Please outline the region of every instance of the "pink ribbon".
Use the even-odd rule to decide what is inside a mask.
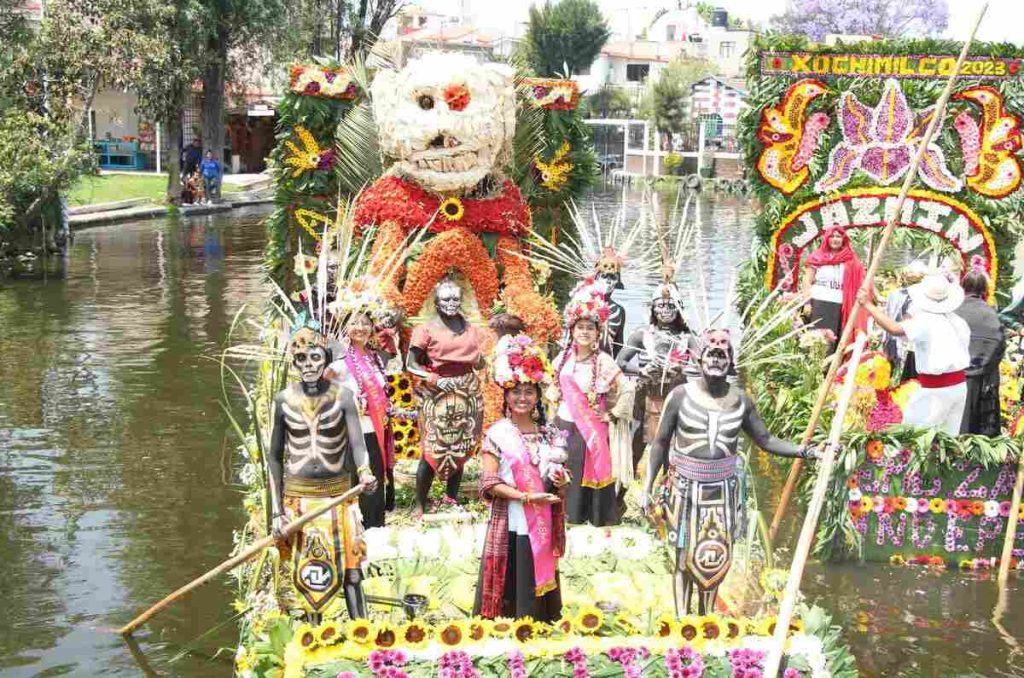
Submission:
[[[383,386],[376,378],[377,370],[370,358],[365,352],[350,347],[345,356],[345,361],[349,372],[355,380],[366,401],[367,414],[373,423],[374,431],[383,459],[384,469],[394,467],[394,451],[393,438],[389,435],[390,430],[387,425],[389,400]]]
[[[558,374],[562,397],[586,445],[582,482],[582,486],[595,489],[600,489],[613,483],[611,456],[609,445],[609,425],[601,419],[599,412],[592,408],[586,396],[579,387],[571,370]],[[595,362],[594,369],[599,369]]]
[[[534,567],[535,595],[539,597],[556,588],[556,561],[554,555],[552,509],[551,504],[537,505],[523,503],[523,509],[525,514]],[[489,430],[488,435],[510,465],[517,489],[523,492],[536,493],[544,493],[544,485],[538,468],[531,463],[529,452],[521,435],[513,423],[506,418],[495,423]]]

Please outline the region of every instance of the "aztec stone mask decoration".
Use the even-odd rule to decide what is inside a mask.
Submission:
[[[512,69],[502,64],[480,63],[470,55],[451,53],[429,53],[411,61],[401,70],[378,72],[372,85],[374,115],[378,126],[380,146],[384,153],[395,159],[395,170],[429,190],[441,193],[470,191],[486,176],[498,168],[510,151],[515,125],[515,94]]]

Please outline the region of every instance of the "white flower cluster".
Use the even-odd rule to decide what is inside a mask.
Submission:
[[[381,527],[367,529],[363,534],[367,547],[367,556],[370,562],[404,559],[466,560],[479,557],[483,548],[486,531],[486,523],[450,524],[435,528],[405,527],[401,528]],[[590,526],[575,526],[567,529],[566,559],[599,557],[608,554],[620,559],[637,561],[647,559],[659,546],[659,542],[650,534],[640,529],[622,526],[611,528],[597,528]]]

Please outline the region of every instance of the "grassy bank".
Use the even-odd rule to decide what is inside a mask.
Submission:
[[[87,205],[139,198],[146,198],[154,202],[162,202],[166,191],[167,176],[163,175],[104,174],[96,176],[84,176],[69,193],[68,197],[70,206]],[[222,187],[222,194],[240,191],[240,186],[224,183]]]

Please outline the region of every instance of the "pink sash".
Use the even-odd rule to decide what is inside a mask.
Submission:
[[[611,456],[609,445],[609,425],[601,419],[598,411],[592,408],[586,396],[579,387],[571,370],[567,374],[564,370],[559,375],[559,381],[562,397],[573,419],[574,423],[584,440],[587,448],[584,457],[583,475],[581,485],[589,488],[598,489],[608,486],[613,482]],[[594,370],[599,368],[595,360]]]
[[[375,435],[382,455],[383,463],[385,470],[394,466],[394,453],[393,440],[389,434],[388,421],[388,412],[389,400],[383,387],[376,377],[377,369],[369,355],[351,347],[346,353],[345,362],[348,369],[365,399],[367,414],[373,423]]]
[[[526,518],[534,568],[535,588],[535,595],[539,597],[556,588],[556,564],[554,553],[552,509],[551,505],[536,505],[523,503],[523,508]],[[507,419],[502,419],[494,424],[488,431],[488,435],[501,454],[510,464],[517,489],[523,492],[538,493],[546,492],[538,468],[531,463],[530,456],[522,438],[513,423]]]

